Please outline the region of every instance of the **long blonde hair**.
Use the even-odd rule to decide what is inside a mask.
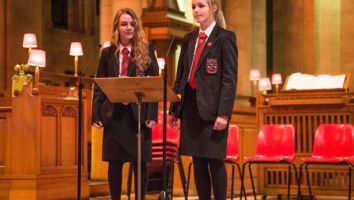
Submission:
[[[213,6],[211,5],[216,5],[217,9],[214,14],[214,18],[217,24],[224,28],[225,30],[226,28],[226,22],[222,11],[221,8],[220,0],[207,0],[207,2],[210,8],[211,7]]]
[[[112,39],[112,43],[117,47],[118,47],[120,39],[119,34],[117,29],[120,17],[123,14],[127,14],[131,16],[136,23],[134,31],[135,32],[134,36],[132,40],[132,46],[134,54],[134,58],[133,58],[136,64],[139,69],[145,71],[150,63],[151,63],[151,59],[149,55],[149,48],[148,43],[145,39],[144,37],[144,33],[141,22],[133,10],[129,8],[124,8],[119,10],[118,10],[114,18],[113,27]]]

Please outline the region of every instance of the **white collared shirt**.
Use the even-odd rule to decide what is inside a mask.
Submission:
[[[198,36],[199,34],[199,33],[204,32],[207,36],[206,42],[208,41],[209,37],[215,26],[216,25],[216,21],[214,20],[204,31],[199,28],[199,31]],[[190,76],[192,69],[193,64],[196,51],[196,50],[198,43],[199,38],[197,38],[197,39],[194,50],[193,56],[193,60],[190,67],[190,71],[188,76],[188,80],[190,80]]]
[[[127,48],[129,52],[128,55],[130,58],[131,54],[132,46],[130,43],[128,46],[124,46],[121,44],[119,44],[119,76],[121,76],[122,70],[122,66],[123,56],[121,52],[122,52],[123,48]]]

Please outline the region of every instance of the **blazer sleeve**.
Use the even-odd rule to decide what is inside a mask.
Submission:
[[[174,83],[173,90],[176,94],[181,94],[181,84],[183,76],[184,70],[184,60],[185,54],[187,51],[188,38],[186,35],[182,43],[181,50],[178,63],[177,68],[176,78]],[[169,114],[175,116],[175,117],[179,117],[179,115],[181,107],[181,102],[171,102],[169,112]]]
[[[101,107],[101,106],[106,99],[107,98],[100,88],[95,83],[94,88],[93,102],[92,115],[92,123],[99,121],[103,121],[100,119],[99,110]],[[101,56],[99,62],[98,70],[96,74],[96,77],[107,77],[107,72],[106,67],[108,66],[107,63],[109,51],[109,48],[104,48],[102,51]]]
[[[155,51],[151,44],[150,46],[149,44],[149,53],[151,61],[151,62],[147,70],[147,75],[150,76],[158,76],[159,74],[159,69],[157,61],[155,54]],[[157,122],[158,103],[157,102],[155,103],[148,103],[147,106],[147,119],[152,120]]]
[[[232,113],[233,109],[234,101],[236,93],[237,80],[238,70],[238,50],[236,44],[236,34],[227,30],[225,38],[222,39],[222,73],[221,90],[218,108],[218,115],[224,115],[230,117]]]

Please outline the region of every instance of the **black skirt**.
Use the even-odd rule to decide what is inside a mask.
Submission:
[[[105,161],[119,160],[126,161],[137,161],[137,139],[138,125],[130,105],[124,106],[121,104],[115,104],[111,123],[104,129],[102,155],[102,159]],[[142,161],[150,161],[152,156],[151,129],[147,128],[145,124],[141,124],[142,140],[141,148],[142,156]]]
[[[226,147],[228,131],[228,128],[221,131],[217,131],[213,130],[214,125],[215,121],[206,121],[202,119],[199,113],[196,100],[196,92],[187,84],[185,91],[184,99],[182,107],[181,120],[181,128],[180,151],[180,155],[186,155],[205,158],[224,159],[226,155]]]

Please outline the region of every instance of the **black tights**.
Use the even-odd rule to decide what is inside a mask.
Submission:
[[[108,174],[108,178],[111,197],[112,200],[120,200],[121,198],[122,177],[122,173],[123,165],[125,161],[121,161],[117,160],[118,161],[109,161]],[[147,168],[146,162],[142,162],[141,171],[141,199],[143,200],[145,199],[145,195],[147,188],[148,177]],[[137,162],[133,162],[134,180],[135,191],[137,191]]]
[[[227,175],[225,166],[223,160],[219,159],[211,159],[207,158],[193,157],[194,172],[194,176],[197,192],[198,192],[199,200],[211,200],[211,184],[212,186],[215,200],[226,200],[227,186]]]

